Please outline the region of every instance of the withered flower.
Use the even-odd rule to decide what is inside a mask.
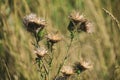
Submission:
[[[56,43],[60,41],[61,39],[60,35],[57,33],[53,34],[55,33],[50,33],[52,34],[48,34],[47,37],[48,41],[52,43]]]
[[[69,17],[70,21],[68,27],[69,32],[70,31],[72,31],[76,30],[78,32],[83,31],[89,33],[91,33],[90,27],[91,29],[91,24],[92,23],[88,22],[89,21],[85,18],[84,17],[82,14],[81,16],[79,12],[73,12],[72,15],[71,13]]]
[[[88,69],[91,69],[93,67],[91,63],[86,61],[81,60],[80,62],[76,62],[74,66],[75,73],[76,72],[80,72],[84,71]]]
[[[63,66],[61,70],[61,72],[62,72],[64,76],[70,76],[70,75],[74,74],[74,70],[72,66]]]
[[[69,19],[72,20],[77,23],[78,22],[83,22],[87,21],[86,17],[85,19],[83,15],[82,14],[81,16],[79,12],[74,12],[70,14]]]
[[[42,48],[36,48],[34,52],[37,56],[38,57],[40,58],[45,56],[47,54],[47,50],[45,48],[41,47]]]
[[[57,33],[51,33],[46,36],[47,40],[47,45],[48,49],[52,50],[50,51],[52,52],[53,51],[53,47],[55,43],[59,42],[61,39],[60,35],[56,32]]]
[[[46,21],[43,19],[36,16],[37,15],[32,13],[28,15],[23,18],[23,23],[29,32],[38,32],[38,31],[43,29],[46,25]]]

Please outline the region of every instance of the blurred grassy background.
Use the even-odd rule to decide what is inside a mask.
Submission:
[[[81,80],[120,80],[120,39],[119,34],[120,36],[120,30],[115,22],[109,15],[104,12],[102,8],[104,8],[111,12],[120,22],[120,4],[119,6],[120,1],[118,0],[58,0],[5,0],[0,0],[0,80],[10,80],[9,77],[13,80],[40,80],[39,78],[39,74],[37,70],[36,65],[33,64],[35,55],[31,52],[33,52],[33,46],[31,45],[32,39],[31,35],[25,30],[23,25],[22,22],[22,18],[26,15],[30,13],[35,13],[39,16],[41,16],[46,19],[48,24],[47,27],[48,31],[50,31],[59,30],[64,37],[68,37],[64,39],[66,42],[62,41],[56,45],[56,58],[54,59],[55,67],[53,65],[53,70],[56,71],[57,63],[61,62],[61,58],[64,56],[66,48],[67,43],[69,43],[69,32],[67,31],[67,27],[69,22],[68,15],[74,10],[80,11],[82,13],[91,21],[94,23],[95,31],[95,33],[91,34],[81,33],[81,34],[77,36],[73,43],[70,51],[71,55],[68,61],[67,60],[67,64],[70,64],[75,61],[80,59],[80,57],[83,57],[87,59],[90,59],[94,65],[94,67],[92,71],[87,71],[81,74],[80,76]],[[57,58],[58,62],[55,62]]]

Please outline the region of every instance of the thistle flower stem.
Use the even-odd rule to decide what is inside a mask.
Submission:
[[[57,73],[55,77],[55,80],[56,80],[56,79],[59,74],[61,69],[67,60],[69,56],[69,51],[73,41],[74,37],[72,38],[71,36],[71,40],[70,43],[68,47],[66,57],[65,55],[62,65],[61,63]]]
[[[43,60],[41,60],[41,61],[46,72],[47,75],[48,73],[48,71],[46,65],[45,65]]]
[[[53,47],[54,43],[51,43],[50,46],[51,54],[53,50]]]
[[[74,33],[72,31],[71,34],[71,40],[67,50],[67,53],[64,59],[63,66],[66,61],[69,55],[69,51],[73,41],[74,37]]]
[[[34,33],[34,35],[36,42],[37,48],[39,46],[38,41],[37,33]]]
[[[45,66],[44,62],[42,58],[38,65],[40,74],[41,75],[40,79],[41,77],[41,80],[45,80],[47,77],[45,76],[48,75],[48,71],[46,65]],[[43,67],[45,71],[45,73],[42,73],[41,70]],[[41,66],[39,65],[42,64]],[[45,79],[43,79],[44,77]],[[48,78],[47,80],[49,80]]]
[[[51,61],[50,64],[48,63],[49,66],[47,72],[48,70],[48,74],[46,75],[48,75],[48,79],[46,80],[50,80],[50,75],[51,65]],[[52,59],[50,55],[49,54],[50,60]],[[47,61],[44,57],[45,62],[47,62]]]
[[[42,68],[41,61],[39,61],[38,64],[40,75],[40,79],[42,80],[42,75],[41,70]]]
[[[45,64],[44,63],[43,59],[42,58],[38,64],[39,69],[42,70],[39,68],[41,68],[40,64],[41,62],[43,66],[46,73],[45,76],[45,79],[47,74],[48,76],[48,70]],[[39,42],[38,38],[37,33],[34,33],[34,35],[36,42],[36,47],[39,47],[39,43],[37,42]],[[42,75],[42,74],[41,73],[41,75]]]

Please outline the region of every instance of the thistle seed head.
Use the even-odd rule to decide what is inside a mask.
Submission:
[[[74,74],[74,70],[73,67],[69,66],[63,66],[63,69],[62,67],[61,72],[64,74],[62,75],[69,76],[71,75]]]
[[[92,23],[90,23],[85,17],[84,19],[84,15],[80,15],[80,13],[78,12],[73,12],[72,15],[71,13],[69,17],[70,21],[68,27],[68,29],[71,33],[71,31],[75,31],[76,30],[78,32],[83,31],[88,33],[92,33],[93,30],[92,29],[93,26]]]
[[[80,13],[78,12],[74,12],[70,14],[69,19],[72,20],[72,21],[77,23],[78,22],[84,22],[88,19],[84,18],[84,15],[80,15]]]
[[[31,14],[28,15],[23,18],[23,23],[29,32],[37,32],[42,29],[46,26],[46,21],[44,19],[40,18],[37,17],[36,14],[31,13]]]
[[[59,34],[57,33],[53,34],[55,33],[51,33],[47,35],[47,37],[48,41],[52,43],[56,43],[62,40],[61,39],[61,38]]]
[[[80,71],[80,72],[84,71],[88,69],[91,69],[93,67],[91,63],[87,61],[81,60],[80,62],[76,62],[74,65],[74,68],[75,72]]]
[[[42,48],[36,48],[34,52],[37,56],[37,57],[41,57],[40,58],[45,56],[47,54],[47,50],[45,48],[41,47]]]

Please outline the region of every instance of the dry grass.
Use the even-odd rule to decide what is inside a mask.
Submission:
[[[9,78],[12,80],[40,80],[40,75],[38,71],[36,70],[38,69],[36,64],[34,64],[34,58],[37,57],[33,54],[34,46],[30,44],[35,41],[31,35],[31,34],[26,31],[22,22],[22,18],[26,15],[32,12],[46,19],[47,23],[47,29],[45,29],[49,32],[55,32],[57,31],[61,33],[63,40],[58,43],[54,46],[55,50],[53,51],[54,55],[53,62],[54,65],[51,66],[51,76],[54,76],[57,72],[59,65],[63,60],[70,42],[70,34],[68,30],[67,29],[69,22],[68,16],[71,12],[75,10],[79,11],[85,15],[94,25],[96,31],[92,34],[88,34],[84,32],[83,32],[79,34],[75,34],[75,37],[69,50],[70,55],[68,59],[65,63],[65,65],[71,65],[75,62],[80,60],[82,58],[89,60],[93,63],[93,69],[84,72],[79,75],[72,76],[70,80],[119,80],[120,78],[120,74],[119,76],[120,70],[120,53],[119,55],[120,49],[120,36],[119,38],[120,31],[119,27],[120,28],[119,24],[120,20],[119,15],[120,17],[120,7],[119,5],[120,1],[118,0],[113,1],[111,0],[75,0],[59,0],[61,1],[53,0],[4,0],[0,0],[0,80],[9,80]],[[43,45],[45,41],[44,40],[41,44],[42,45]],[[4,60],[4,64],[3,62],[2,60]],[[102,9],[104,8],[105,10]]]

